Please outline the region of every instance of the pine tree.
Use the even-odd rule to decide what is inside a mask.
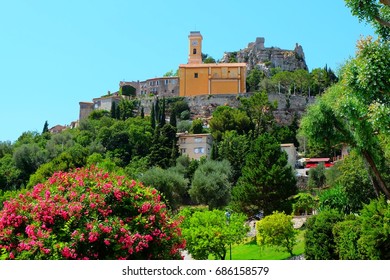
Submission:
[[[257,138],[254,142],[252,148],[247,157],[245,165],[242,171],[242,175],[239,179],[236,186],[233,190],[232,203],[236,211],[244,212],[249,215],[253,215],[261,211],[266,215],[272,214],[273,211],[285,211],[285,213],[291,213],[292,210],[289,198],[297,192],[296,180],[291,167],[287,163],[287,154],[281,150],[280,145],[273,136],[266,133]]]

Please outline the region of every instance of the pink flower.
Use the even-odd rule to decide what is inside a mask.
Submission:
[[[35,236],[34,227],[33,225],[30,225],[26,226],[26,227],[25,231],[30,238],[36,238]]]
[[[151,204],[147,202],[143,204],[141,208],[141,213],[146,213],[151,208]]]
[[[49,254],[51,250],[46,248],[43,248],[41,249],[43,253],[47,255],[48,254]]]
[[[114,189],[114,195],[115,197],[119,202],[122,198],[122,194],[119,189]]]
[[[75,254],[74,249],[70,249],[69,247],[64,247],[61,252],[62,255],[66,258],[75,258],[77,254]]]
[[[154,213],[158,213],[161,209],[162,208],[161,205],[158,204],[153,207],[153,211]]]
[[[98,236],[99,236],[97,232],[91,232],[89,233],[89,237],[88,239],[90,243],[92,243],[98,240]]]

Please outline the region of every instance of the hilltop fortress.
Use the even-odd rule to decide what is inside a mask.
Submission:
[[[225,52],[225,53],[221,61],[225,63],[231,61],[235,61],[241,63],[247,63],[247,71],[257,68],[268,74],[271,68],[279,68],[283,71],[294,71],[300,69],[308,70],[305,60],[305,57],[302,46],[297,43],[294,50],[287,50],[274,47],[265,48],[265,38],[261,37],[258,37],[255,42],[249,43],[246,48],[237,52]]]
[[[188,63],[179,65],[179,76],[153,78],[143,81],[121,81],[119,85],[121,91],[126,88],[133,92],[136,98],[140,99],[146,114],[150,111],[150,107],[155,97],[175,97],[179,96],[185,98],[190,105],[193,115],[201,117],[209,117],[216,106],[223,105],[237,106],[236,97],[246,95],[246,77],[248,72],[255,68],[261,69],[265,74],[269,73],[270,69],[278,67],[285,71],[293,71],[299,69],[307,69],[303,48],[297,43],[294,50],[285,50],[274,47],[268,48],[264,47],[265,39],[261,37],[254,42],[248,44],[247,48],[236,52],[226,52],[219,63],[202,63],[202,45],[203,37],[199,31],[191,31],[188,37]],[[110,110],[112,102],[119,103],[121,99],[128,98],[116,92],[102,97],[94,98],[92,102],[79,102],[80,108],[79,120],[86,118],[95,109]],[[309,101],[304,99],[297,102],[297,109],[301,110]],[[273,99],[280,99],[278,104],[287,104],[284,96],[277,97],[273,96]]]

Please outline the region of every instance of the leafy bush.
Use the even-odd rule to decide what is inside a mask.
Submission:
[[[358,216],[351,216],[345,221],[337,223],[333,229],[337,250],[341,259],[348,259],[352,260],[361,259],[377,260],[382,259],[390,259],[390,255],[389,251],[390,247],[390,231],[389,227],[390,215],[390,205],[382,196],[381,198],[373,200],[367,205],[365,205]]]
[[[303,213],[306,215],[310,213],[315,209],[317,204],[316,197],[313,197],[311,194],[307,193],[300,193],[293,197],[296,201],[293,205],[293,212],[295,215],[299,215]]]
[[[332,230],[334,225],[338,222],[342,221],[344,216],[335,210],[326,210],[321,212],[317,215],[311,217],[307,222],[307,229],[305,235],[305,255],[306,259],[313,260],[329,260],[338,259],[338,255],[336,251],[336,246],[333,235]]]
[[[358,241],[358,247],[363,259],[378,260],[380,259],[385,260],[389,260],[390,258],[390,202],[385,200],[385,199],[382,195],[379,199],[373,200],[361,210],[359,218],[361,225],[361,235]]]
[[[334,239],[336,246],[336,250],[341,260],[354,260],[363,259],[363,258],[359,251],[357,243],[360,237],[361,233],[361,225],[360,221],[356,216],[350,215],[346,220],[338,223],[334,226],[332,231],[333,233]]]
[[[320,210],[329,209],[334,209],[347,214],[351,211],[350,210],[348,203],[347,195],[344,189],[341,185],[336,185],[336,186],[329,189],[323,191],[319,196],[319,208]]]
[[[58,172],[42,184],[35,185],[33,189],[21,193],[16,197],[4,202],[4,207],[0,212],[0,250],[3,258],[14,259],[182,259],[179,250],[184,247],[184,243],[179,226],[179,220],[174,220],[170,217],[165,205],[160,201],[160,196],[156,190],[114,174],[109,174],[93,166],[88,169],[78,169],[71,173]]]
[[[179,122],[178,121],[177,127],[177,131],[180,132],[189,132],[191,128],[192,124],[191,121],[187,120],[183,120]]]

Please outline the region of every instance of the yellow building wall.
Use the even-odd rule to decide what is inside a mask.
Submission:
[[[179,69],[180,89],[180,96],[190,96],[206,94],[236,94],[246,92],[246,66],[242,64],[232,65],[234,64],[187,64],[185,65],[180,65]]]
[[[180,68],[179,74],[180,84],[180,96],[191,96],[205,94],[209,94],[208,81],[208,68],[202,68],[196,67],[198,68]],[[195,74],[198,74],[196,79]]]
[[[211,94],[229,94],[238,93],[239,91],[238,86],[239,81],[237,80],[225,80],[221,79],[219,80],[212,80],[211,83]]]

